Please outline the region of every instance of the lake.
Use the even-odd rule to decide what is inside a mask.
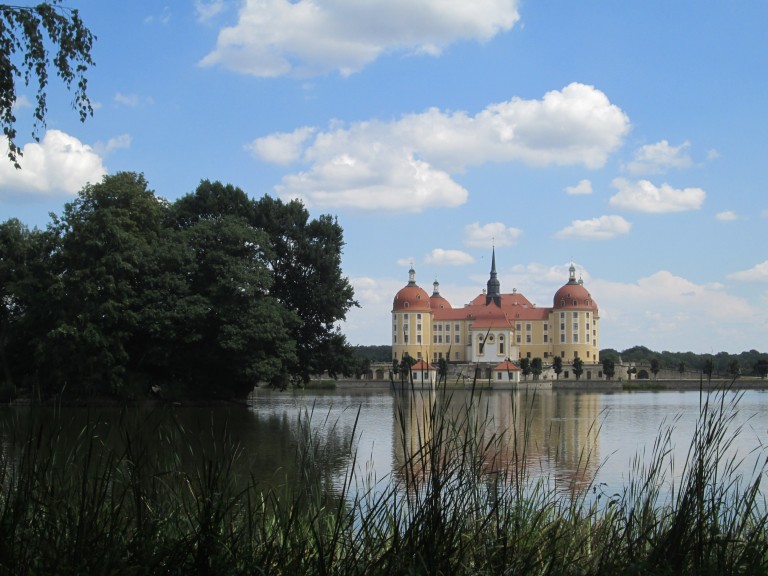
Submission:
[[[669,477],[678,478],[698,422],[701,398],[698,392],[665,391],[605,393],[551,391],[486,391],[472,395],[462,390],[451,392],[400,392],[377,390],[283,392],[256,390],[245,406],[206,408],[174,408],[171,430],[184,429],[200,446],[189,453],[200,455],[222,450],[220,438],[225,432],[243,453],[237,471],[266,484],[290,480],[303,465],[297,458],[297,445],[312,440],[318,459],[332,482],[339,482],[353,465],[356,479],[369,485],[389,481],[429,434],[433,433],[434,406],[440,406],[451,420],[465,422],[457,427],[465,431],[467,420],[478,424],[474,434],[479,445],[489,446],[488,467],[524,464],[529,471],[568,491],[596,485],[607,494],[618,492],[626,483],[633,458],[639,454],[641,464],[646,461],[660,432],[673,425],[671,449],[674,463],[668,470]],[[126,441],[115,432],[118,420],[127,416],[113,408],[67,408],[3,407],[0,411],[4,443],[34,426],[53,421],[61,422],[62,445],[75,442],[87,421],[93,426],[92,434],[103,436],[105,446]],[[729,430],[737,433],[726,454],[745,460],[738,470],[749,476],[755,462],[766,455],[764,442],[768,428],[768,393],[762,391],[726,392],[724,412],[730,417]],[[128,417],[148,436],[169,424],[166,411],[139,407]],[[357,455],[353,464],[349,449]],[[728,404],[738,396],[737,405]]]

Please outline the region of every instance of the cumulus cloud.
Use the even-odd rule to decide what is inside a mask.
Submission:
[[[629,233],[632,224],[620,216],[614,215],[606,215],[588,220],[575,220],[567,227],[557,233],[556,237],[562,239],[584,239],[605,240],[613,238],[620,235]]]
[[[739,220],[739,218],[737,213],[733,211],[724,211],[716,214],[716,218],[717,220],[726,222]]]
[[[729,279],[737,280],[747,282],[768,282],[768,260],[765,261],[749,269],[733,273],[728,275]]]
[[[667,172],[671,168],[687,168],[692,165],[692,161],[687,151],[690,146],[690,142],[685,142],[678,146],[670,146],[667,140],[663,140],[655,144],[643,146],[636,151],[633,161],[628,164],[626,168],[630,174],[638,175],[661,174]]]
[[[590,86],[574,83],[559,91],[551,91],[540,100],[524,100],[516,98],[489,106],[474,116],[461,112],[444,112],[434,108],[420,114],[411,114],[392,122],[368,121],[347,125],[335,124],[325,131],[304,127],[290,133],[275,133],[255,140],[248,147],[260,159],[281,163],[296,159],[310,164],[307,170],[284,177],[277,189],[282,198],[300,198],[309,205],[328,206],[349,206],[362,209],[420,211],[427,208],[459,206],[467,200],[468,192],[450,176],[482,163],[521,161],[534,166],[559,165],[582,165],[592,169],[603,166],[611,153],[619,147],[629,128],[629,118],[600,91]]]
[[[28,195],[46,196],[75,195],[87,182],[99,182],[107,172],[98,154],[89,146],[82,143],[77,139],[63,132],[56,130],[48,130],[40,143],[28,143],[23,148],[23,157],[19,158],[20,170],[15,169],[11,162],[0,162],[0,188],[3,196]]]
[[[565,192],[570,195],[588,195],[593,193],[591,180],[583,179],[576,185],[574,186],[569,186],[565,188]]]
[[[245,147],[257,158],[263,161],[276,164],[285,165],[295,162],[300,159],[304,143],[316,130],[311,127],[303,127],[288,133],[277,133],[261,138],[256,139]]]
[[[666,270],[662,270],[649,276],[627,283],[593,279],[588,285],[600,308],[601,345],[619,350],[641,343],[651,349],[681,351],[691,350],[703,352],[722,342],[729,342],[733,347],[731,351],[749,350],[765,331],[758,311],[745,299],[729,294],[720,283],[698,284]]]
[[[436,248],[429,253],[425,258],[425,263],[435,265],[461,266],[474,263],[474,258],[465,252],[457,250],[447,250],[439,248]]]
[[[466,245],[479,248],[487,248],[493,246],[501,247],[514,245],[522,234],[522,230],[511,227],[507,227],[504,223],[498,222],[485,224],[481,226],[479,222],[475,222],[465,226],[464,231],[464,241]]]
[[[128,134],[123,134],[109,139],[106,143],[98,142],[94,145],[94,150],[98,155],[103,156],[108,154],[115,150],[120,149],[129,148],[132,142],[132,137]]]
[[[705,191],[699,188],[692,188],[676,189],[666,183],[658,187],[647,180],[632,182],[622,178],[616,178],[612,184],[619,192],[611,198],[609,202],[613,206],[626,210],[651,213],[681,212],[700,209],[706,197]]]
[[[434,0],[389,0],[385,2],[361,2],[357,0],[336,0],[332,2],[320,2],[316,0],[246,0],[241,7],[237,23],[220,31],[215,49],[201,60],[201,66],[219,65],[239,73],[265,77],[285,75],[307,76],[324,74],[336,70],[345,76],[358,71],[385,53],[398,52],[438,55],[446,46],[461,40],[487,40],[512,28],[519,18],[516,0],[479,0],[469,3]]]

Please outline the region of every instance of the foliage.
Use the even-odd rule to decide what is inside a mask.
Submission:
[[[361,358],[365,358],[372,362],[389,362],[391,358],[392,349],[391,345],[357,345],[352,347],[352,352],[355,357]]]
[[[527,378],[531,373],[532,369],[531,368],[531,363],[530,358],[524,357],[520,359],[519,364],[522,374],[525,380],[527,380]]]
[[[531,371],[534,376],[534,380],[538,380],[539,377],[543,371],[543,362],[540,357],[536,357],[531,360],[530,367]]]
[[[8,157],[19,169],[18,158],[22,151],[16,143],[15,106],[19,97],[16,81],[22,80],[27,87],[35,78],[37,82],[33,135],[37,141],[40,128],[44,127],[47,110],[47,88],[51,66],[68,90],[75,84],[73,107],[78,111],[81,122],[94,112],[87,93],[86,71],[92,64],[91,52],[95,38],[80,18],[78,10],[61,6],[61,0],[49,0],[33,6],[17,6],[0,4],[0,124],[8,144]],[[49,58],[52,45],[55,49],[53,57]]]
[[[615,374],[615,363],[612,357],[602,357],[602,364],[604,376],[608,379],[612,379]]]
[[[692,352],[671,352],[667,351],[655,352],[643,346],[636,346],[620,352],[614,349],[604,349],[600,351],[600,358],[610,357],[616,362],[648,364],[655,358],[659,361],[660,368],[675,370],[682,374],[687,370],[695,372],[707,373],[707,361],[711,361],[712,374],[727,377],[732,377],[733,362],[737,361],[740,367],[749,367],[752,376],[760,376],[757,366],[762,359],[768,362],[768,354],[759,352],[754,349],[736,354],[721,352],[714,355],[706,354],[696,354]],[[748,375],[743,370],[739,374]],[[681,365],[685,368],[680,370]]]
[[[285,388],[291,381],[307,383],[310,373],[345,373],[354,367],[346,340],[334,325],[352,304],[352,289],[340,271],[341,228],[326,218],[310,221],[300,204],[292,205],[278,232],[257,226],[259,201],[250,200],[240,188],[204,180],[195,192],[169,204],[155,195],[141,174],[119,173],[85,187],[44,232],[29,231],[14,219],[0,225],[0,298],[0,382],[46,397],[62,394],[77,398],[105,395],[125,398],[146,395],[151,387],[163,397],[228,398],[245,396],[259,381]],[[275,250],[290,235],[295,263],[279,265]],[[272,233],[279,233],[284,240],[274,241]],[[272,203],[273,216],[282,208]]]
[[[725,389],[704,397],[685,461],[674,462],[671,426],[660,431],[649,458],[631,464],[624,488],[607,494],[600,485],[562,486],[538,478],[527,449],[526,419],[513,410],[513,423],[499,435],[485,435],[490,416],[469,403],[464,410],[452,411],[450,395],[420,394],[413,389],[395,398],[396,427],[403,432],[396,450],[402,455],[394,474],[378,485],[358,477],[355,449],[358,423],[334,445],[335,434],[312,433],[307,417],[302,419],[297,441],[295,474],[270,486],[258,484],[249,473],[248,452],[236,445],[224,430],[211,426],[207,435],[180,427],[170,411],[133,419],[130,414],[102,428],[97,421],[70,432],[64,421],[37,422],[7,440],[0,466],[0,557],[4,574],[245,574],[371,576],[390,574],[422,574],[470,576],[481,574],[549,574],[555,576],[665,574],[768,575],[768,517],[760,481],[767,468],[757,453],[754,479],[744,480],[737,471],[738,461],[728,455],[740,430],[732,427],[740,396]],[[512,452],[501,457],[502,435],[512,435]],[[414,416],[424,427],[405,432]],[[329,461],[335,482],[330,481],[322,462]],[[682,469],[679,479],[667,476],[671,469]]]
[[[554,356],[552,364],[552,368],[556,375],[556,378],[559,378],[559,376],[563,369],[562,358],[559,356]]]
[[[768,376],[768,359],[760,359],[755,363],[754,368],[755,373],[761,378],[764,379]]]
[[[572,365],[574,374],[577,380],[579,380],[584,370],[584,364],[581,358],[577,356],[574,359]]]

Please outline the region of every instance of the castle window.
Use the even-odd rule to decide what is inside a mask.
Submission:
[[[455,338],[455,343],[458,344],[460,343],[460,337],[457,333],[454,338]]]
[[[574,343],[578,343],[579,339],[578,338],[578,334],[573,334],[573,341]]]
[[[543,325],[543,331],[546,332],[548,331],[548,325],[549,324],[545,323]]]
[[[422,316],[421,313],[418,313],[417,316],[417,320],[421,320]]]
[[[531,335],[529,334],[527,335],[526,336],[526,343],[531,343]]]
[[[516,341],[518,344],[521,343],[521,336],[519,333],[516,337]]]
[[[501,355],[504,355],[505,351],[505,349],[503,341],[500,341],[498,347],[499,345],[499,352],[497,352]]]
[[[561,312],[560,314],[560,318],[563,319],[565,318],[565,312]]]
[[[515,328],[517,331],[521,331],[522,327],[523,326],[519,323],[517,323]]]
[[[397,336],[395,335],[393,335],[393,344],[397,344]]]
[[[588,334],[586,334],[586,342],[590,343],[588,342],[590,342],[590,335]]]
[[[561,343],[565,343],[565,335],[566,334],[562,333],[560,335],[560,341]]]
[[[548,341],[548,335],[546,334],[544,334],[543,339],[544,343],[547,343]]]
[[[421,324],[417,324],[417,331],[419,331],[419,333],[422,329],[422,325]]]
[[[561,301],[561,306],[565,306],[565,301],[563,298]]]
[[[403,315],[403,320],[406,321],[408,320],[408,315],[407,313]]]
[[[409,303],[407,302],[404,303],[404,308],[407,308],[405,309],[409,308]]]
[[[526,355],[527,358],[531,358],[531,353],[529,352],[527,352]]]
[[[460,330],[460,324],[455,324],[454,329],[457,332],[461,331]]]
[[[408,334],[404,335],[404,343],[407,344],[408,342],[408,335],[406,335]]]
[[[499,341],[503,341],[504,340],[504,336],[502,335],[499,336]]]
[[[422,337],[421,335],[417,335],[417,344],[421,344],[422,342]]]
[[[494,340],[494,338],[493,334],[492,334],[488,336],[488,340],[491,342],[495,341]]]
[[[437,335],[433,335],[433,343],[436,344],[437,344]]]

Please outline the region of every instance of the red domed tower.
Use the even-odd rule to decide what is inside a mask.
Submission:
[[[554,355],[559,355],[566,361],[570,362],[577,356],[587,363],[597,364],[599,360],[599,344],[598,340],[599,328],[599,316],[598,307],[588,290],[584,287],[582,279],[576,280],[576,269],[572,264],[569,269],[569,279],[567,283],[557,290],[554,296],[551,319],[554,330]]]
[[[399,361],[406,355],[418,360],[422,358],[428,359],[423,351],[426,350],[431,338],[432,322],[431,299],[425,290],[418,286],[415,279],[415,272],[412,266],[409,271],[409,280],[407,285],[398,291],[394,298],[392,310],[392,358]]]

